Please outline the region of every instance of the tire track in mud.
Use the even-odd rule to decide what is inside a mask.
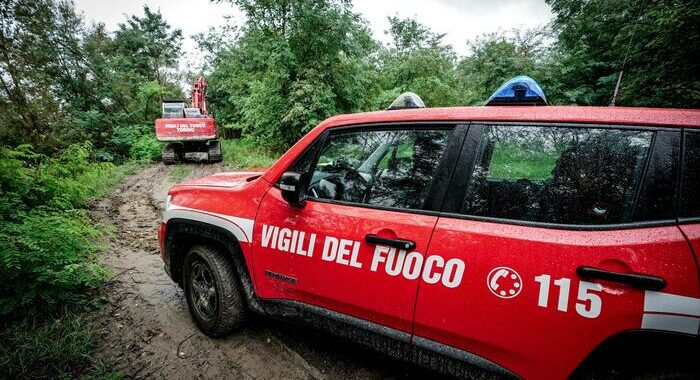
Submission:
[[[108,285],[107,302],[94,318],[103,331],[98,340],[95,361],[106,368],[118,371],[127,379],[166,378],[173,379],[225,378],[236,379],[368,379],[421,378],[431,375],[409,364],[394,360],[370,350],[311,329],[254,315],[244,328],[223,339],[211,339],[199,332],[190,318],[183,292],[165,274],[159,254],[156,237],[167,191],[174,183],[172,179],[175,170],[182,171],[182,167],[159,164],[147,167],[128,177],[120,188],[94,206],[92,212],[93,219],[108,226],[109,236],[103,262],[113,268],[115,275]],[[188,164],[186,179],[200,177],[227,170],[223,165]]]

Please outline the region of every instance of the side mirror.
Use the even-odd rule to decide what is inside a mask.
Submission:
[[[309,184],[309,177],[307,173],[285,172],[280,179],[280,187],[283,199],[291,205],[295,207],[304,207],[307,196],[306,192]]]

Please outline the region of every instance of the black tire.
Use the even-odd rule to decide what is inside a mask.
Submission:
[[[192,246],[185,258],[183,272],[183,280],[185,295],[191,315],[200,330],[210,337],[217,337],[224,336],[240,326],[245,321],[247,314],[246,305],[238,276],[232,262],[221,252],[211,247],[203,245]],[[205,275],[207,270],[210,276]],[[213,288],[214,294],[211,294]]]

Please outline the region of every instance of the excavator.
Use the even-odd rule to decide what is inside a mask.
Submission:
[[[222,161],[221,145],[218,138],[217,127],[215,119],[209,116],[206,107],[206,80],[201,76],[194,81],[192,89],[191,105],[189,108],[184,100],[162,100],[162,117],[155,120],[155,128],[157,140],[168,143],[162,149],[162,159],[164,164],[168,165],[189,160],[212,163]]]

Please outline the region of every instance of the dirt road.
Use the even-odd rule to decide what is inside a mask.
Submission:
[[[154,165],[141,170],[131,176],[112,195],[95,205],[92,215],[96,221],[107,225],[112,232],[104,259],[105,263],[113,268],[116,275],[108,287],[108,302],[96,318],[106,331],[99,339],[97,359],[107,367],[120,372],[126,379],[157,378],[180,379],[208,378],[253,379],[397,379],[432,377],[436,375],[318,331],[258,316],[248,323],[244,329],[222,339],[211,339],[199,332],[191,320],[183,293],[165,274],[158,251],[156,236],[167,191],[174,183],[182,179],[201,177],[212,173],[227,170],[222,165],[190,165],[181,166]]]

